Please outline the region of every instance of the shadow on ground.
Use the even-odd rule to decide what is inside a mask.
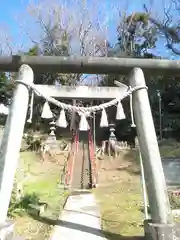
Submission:
[[[87,226],[86,226],[79,224],[66,221],[59,220],[55,220],[45,217],[38,216],[33,214],[30,214],[31,217],[36,220],[42,222],[46,224],[56,226],[63,226],[67,228],[81,231],[93,234],[94,235],[102,237],[105,237],[110,240],[144,240],[144,236],[123,236],[119,234],[111,233],[106,231],[100,230]]]

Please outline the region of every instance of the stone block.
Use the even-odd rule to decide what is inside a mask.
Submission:
[[[0,240],[12,240],[14,236],[13,229],[14,231],[14,222],[10,220],[5,221],[7,222],[1,223],[0,224]]]
[[[152,223],[152,221],[150,220],[145,220],[144,223],[144,225],[145,239],[150,240],[173,240],[180,239],[180,224],[176,223],[168,224],[162,224]]]

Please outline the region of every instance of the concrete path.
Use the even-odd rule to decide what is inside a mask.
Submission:
[[[104,240],[106,239],[101,231],[101,227],[100,214],[99,210],[97,206],[95,198],[92,193],[88,192],[77,192],[76,194],[69,197],[59,219],[59,225],[54,228],[53,236],[49,239],[52,240],[70,240],[68,239],[77,240],[83,240],[81,239],[90,240]]]

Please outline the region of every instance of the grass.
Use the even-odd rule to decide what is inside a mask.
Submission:
[[[160,152],[162,157],[180,157],[180,143],[175,141],[176,140],[170,139],[166,140],[163,140],[160,144]]]
[[[115,160],[117,166],[114,166],[108,169],[107,162],[105,163],[106,167],[104,166],[100,167],[106,169],[105,171],[101,171],[99,175],[107,175],[102,179],[108,179],[104,183],[94,190],[94,192],[99,203],[101,211],[101,217],[102,229],[105,233],[107,239],[117,240],[122,238],[122,236],[143,236],[143,220],[144,216],[142,212],[143,204],[140,179],[139,175],[137,173],[136,169],[131,166],[122,167],[130,160],[132,160],[133,155],[127,151],[119,160]],[[113,176],[116,180],[112,180]],[[126,159],[128,155],[129,159]],[[110,173],[109,178],[107,177]],[[105,161],[110,161],[106,159]],[[109,183],[111,180],[111,184]]]
[[[100,168],[100,186],[96,189],[93,190],[99,203],[101,211],[102,224],[102,228],[105,232],[107,239],[114,240],[122,239],[122,236],[143,236],[143,224],[144,214],[142,213],[143,203],[140,177],[138,171],[137,152],[127,151],[126,153],[122,154],[120,159],[111,161],[106,159],[100,161],[104,163]],[[61,170],[57,166],[55,163],[48,162],[44,164],[40,163],[37,154],[30,152],[22,152],[20,161],[15,180],[20,181],[25,178],[24,187],[24,194],[36,194],[40,200],[49,204],[46,212],[45,213],[45,217],[56,220],[65,201],[67,194],[59,187],[60,175]],[[52,230],[52,226],[37,220],[29,215],[27,212],[22,216],[16,216],[16,233],[28,240],[33,239],[48,239]],[[161,155],[165,157],[180,156],[180,144],[171,141],[169,142],[165,141],[161,143],[160,148]],[[128,161],[132,165],[123,167],[123,165],[127,165]],[[104,182],[101,186],[102,178]]]
[[[172,139],[168,139],[161,142],[160,147],[160,152],[162,157],[176,157],[180,158],[180,143]],[[172,210],[173,209],[180,209],[180,200],[179,196],[177,196],[169,194],[169,198]],[[174,218],[175,222],[180,222],[180,216],[175,216]]]
[[[142,226],[143,222],[143,215],[140,210],[142,205],[142,199],[141,194],[140,187],[137,187],[138,185],[137,180],[132,177],[130,182],[117,183],[107,187],[102,187],[96,190],[95,189],[95,193],[99,202],[101,209],[102,224],[102,228],[105,232],[108,239],[112,239],[114,240],[119,239],[123,236],[137,236],[143,234],[143,230]],[[135,181],[133,184],[133,179]]]
[[[99,186],[94,192],[100,205],[102,221],[102,228],[105,232],[107,239],[114,240],[122,239],[123,236],[143,236],[143,224],[144,214],[142,213],[143,205],[142,193],[140,179],[137,169],[139,165],[137,161],[137,152],[127,151],[126,154],[121,154],[121,157],[118,161],[117,159],[114,167],[110,166],[106,163],[111,160],[105,159],[103,164],[100,168],[100,179],[107,179],[102,185],[99,181]],[[174,141],[170,140],[168,141],[164,141],[160,144],[160,148],[161,156],[166,157],[180,157],[180,144]],[[133,165],[119,169],[119,166],[123,165],[128,162],[131,162]],[[116,180],[113,180],[114,176]]]
[[[16,182],[24,180],[23,185],[23,193],[25,196],[30,195],[28,196],[36,195],[40,201],[45,202],[49,205],[46,212],[44,213],[45,217],[55,220],[59,217],[59,213],[62,208],[67,196],[67,192],[64,192],[63,188],[60,187],[60,175],[61,171],[60,167],[56,164],[51,162],[47,162],[43,164],[39,161],[39,157],[33,152],[22,152],[20,159],[19,166],[16,173]],[[15,220],[15,230],[16,234],[21,236],[28,240],[33,239],[33,240],[48,239],[52,230],[52,226],[37,220],[32,216],[25,212],[22,216],[16,215]]]

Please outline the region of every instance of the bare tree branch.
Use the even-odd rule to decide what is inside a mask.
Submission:
[[[58,48],[58,44],[56,42],[61,42],[64,33],[66,33],[68,46],[70,55],[93,56],[105,56],[107,51],[107,46],[105,46],[105,42],[106,38],[108,21],[110,15],[101,8],[99,8],[97,1],[93,1],[91,5],[85,0],[73,0],[67,6],[66,2],[61,3],[61,5],[59,1],[41,1],[37,4],[31,2],[28,7],[27,12],[34,22],[36,26],[34,29],[40,29],[41,33],[40,39],[38,41],[34,41],[30,35],[28,28],[24,29],[24,30],[34,44],[45,45],[47,38],[48,42],[47,50],[51,51],[51,49]]]
[[[144,5],[144,8],[147,13],[148,15],[149,13],[149,21],[154,24],[161,33],[165,35],[164,36],[166,40],[166,47],[171,50],[174,54],[179,55],[180,55],[180,49],[179,49],[174,45],[180,44],[180,18],[177,20],[176,18],[176,25],[173,21],[174,9],[174,7],[177,12],[177,16],[178,14],[180,17],[180,1],[178,0],[174,0],[170,2],[168,6],[164,6],[164,19],[162,20],[160,20],[152,16],[152,14],[148,9],[146,5]]]

